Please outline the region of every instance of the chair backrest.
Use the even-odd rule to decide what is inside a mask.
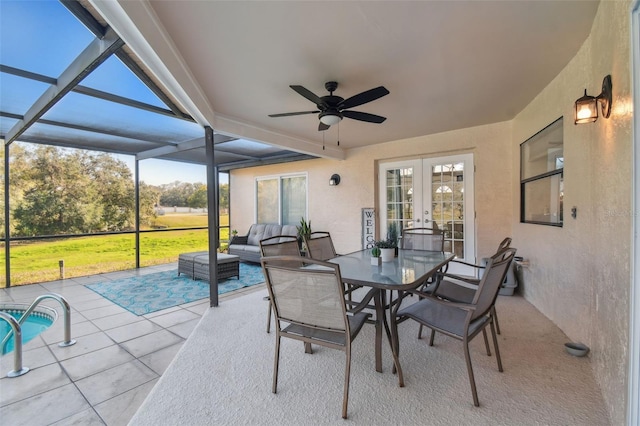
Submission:
[[[423,250],[444,252],[444,235],[441,230],[430,228],[406,228],[402,230],[402,238],[401,247],[404,249]]]
[[[494,304],[501,286],[504,281],[508,269],[516,252],[516,248],[507,248],[493,255],[489,260],[485,268],[483,276],[478,285],[472,304],[476,305],[476,309],[471,318],[472,320],[484,315],[489,311]]]
[[[261,262],[267,286],[278,324],[282,321],[333,332],[345,332],[345,345],[349,334],[349,324],[346,314],[346,309],[341,276],[340,275],[339,265],[311,259],[305,259],[304,265],[291,266],[297,259],[292,256],[262,257]]]
[[[512,240],[510,237],[506,237],[506,238],[502,240],[502,241],[499,245],[496,253],[500,252],[510,247]]]
[[[293,256],[298,258],[295,263],[292,263],[292,266],[297,266],[302,265],[298,242],[297,238],[293,236],[283,235],[277,235],[261,240],[259,244],[262,257],[277,256]]]
[[[305,243],[309,257],[313,259],[325,261],[334,258],[338,256],[336,252],[329,232],[317,231],[310,234],[309,238],[304,238]]]

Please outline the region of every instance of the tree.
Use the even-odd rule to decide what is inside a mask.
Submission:
[[[109,154],[47,146],[13,143],[9,150],[11,157],[10,184],[10,205],[13,209],[10,234],[17,236],[33,236],[71,234],[88,234],[97,232],[130,230],[135,228],[135,185],[131,171],[125,162],[121,161]],[[153,186],[140,182],[139,188],[141,225],[150,225],[156,214],[157,205],[203,208],[207,206],[207,186],[202,183],[187,183],[176,181],[168,185]],[[220,187],[220,205],[228,207],[228,183]],[[4,197],[0,197],[0,217],[4,218]],[[0,185],[5,177],[4,173],[0,178]],[[4,226],[0,232],[4,233]]]
[[[116,230],[133,229],[135,224],[135,213],[134,184],[131,172],[127,165],[108,154],[101,153],[91,159],[90,173],[97,186],[96,190],[102,209],[102,213],[99,225],[102,229],[112,231]]]
[[[195,190],[194,184],[176,181],[172,183],[159,186],[161,190],[160,205],[169,207],[171,206],[184,207],[188,207],[188,200]]]
[[[140,218],[140,224],[148,226],[152,224],[152,220],[156,218],[157,214],[155,208],[158,204],[160,197],[160,191],[157,187],[149,185],[143,182],[139,182],[139,196],[140,206],[139,210]]]
[[[220,210],[223,210],[228,211],[229,207],[229,183],[225,183],[220,185],[219,190],[219,206]]]
[[[26,152],[28,166],[21,171],[21,178],[26,182],[22,200],[17,200],[14,213],[16,235],[25,236],[85,233],[130,229],[134,223],[134,188],[131,173],[126,164],[106,154],[92,154],[86,151],[65,149],[48,146],[39,146]]]
[[[95,221],[99,214],[92,205],[88,205],[82,201],[87,196],[88,176],[86,172],[86,157],[77,152],[69,156],[65,156],[61,151],[56,148],[48,146],[37,147],[33,155],[32,167],[25,171],[25,175],[31,182],[32,186],[25,191],[23,200],[19,202],[14,212],[14,217],[16,221],[16,234],[25,236],[44,235],[52,235],[64,232],[71,233],[85,232],[86,225]]]
[[[23,197],[23,193],[30,185],[30,181],[24,177],[25,172],[30,166],[30,162],[27,151],[22,143],[16,142],[9,146],[9,157],[10,172],[9,176],[10,180],[9,194],[10,206],[14,206],[16,202],[20,201]],[[5,236],[4,219],[4,208],[4,183],[6,176],[4,169],[4,149],[0,149],[0,168],[2,171],[0,178],[0,222],[2,225],[2,229],[0,229],[0,235],[3,239]],[[13,234],[15,227],[14,222],[9,222],[9,234]]]
[[[194,186],[194,192],[189,196],[187,201],[187,205],[192,208],[203,208],[207,207],[207,186],[201,183],[195,183]]]

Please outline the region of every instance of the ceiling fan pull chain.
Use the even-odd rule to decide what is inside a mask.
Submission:
[[[340,127],[340,123],[339,122],[337,127],[338,129],[337,133],[338,131],[337,146],[341,145],[340,144],[340,140],[339,142],[340,135],[339,137],[340,129],[339,131]]]
[[[325,150],[325,134],[323,131],[322,135],[323,139],[323,150]]]

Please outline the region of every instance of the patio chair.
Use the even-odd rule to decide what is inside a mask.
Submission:
[[[262,257],[275,256],[296,256],[301,258],[297,237],[286,235],[277,235],[259,241],[260,252]],[[267,320],[267,333],[270,333],[271,315],[272,305],[268,296],[266,298],[269,302]],[[297,260],[290,264],[293,266],[299,266],[303,263]]]
[[[281,337],[285,337],[301,341],[307,344],[315,344],[344,351],[346,356],[342,417],[347,419],[347,412],[351,357],[351,344],[369,317],[368,313],[360,312],[347,316],[346,304],[339,265],[311,259],[305,260],[305,266],[293,266],[298,258],[291,256],[278,256],[276,257],[263,257],[261,261],[276,320],[276,341],[272,392],[277,393],[278,373]]]
[[[310,237],[304,236],[304,241],[307,251],[308,256],[313,259],[326,261],[339,256],[336,252],[329,232],[321,231],[311,232]]]
[[[493,309],[499,290],[516,251],[512,248],[508,248],[490,258],[487,264],[484,275],[478,284],[478,288],[472,300],[467,303],[459,303],[441,299],[430,294],[414,290],[406,294],[419,293],[421,300],[402,309],[397,308],[395,325],[410,318],[422,325],[462,341],[473,398],[474,405],[479,406],[478,398],[469,349],[469,342],[489,325],[491,333],[499,371],[503,371],[494,325]],[[488,340],[485,332],[484,337],[487,353],[490,357]],[[394,334],[396,341],[394,342],[399,354],[399,343],[396,330]]]
[[[444,234],[441,230],[433,228],[406,228],[402,230],[401,248],[405,249],[422,250],[435,251],[444,251]]]
[[[482,265],[477,265],[455,259],[450,262],[450,266],[453,263],[473,268],[479,272],[473,276],[445,273],[438,274],[435,285],[431,288],[427,288],[426,291],[434,294],[438,297],[455,302],[459,302],[468,303],[472,301],[480,281],[479,277],[483,272],[486,266]],[[497,254],[510,247],[512,239],[507,236],[499,245],[496,254]],[[501,335],[497,314],[494,309],[493,314],[497,333]],[[430,342],[433,343],[433,331]]]
[[[403,249],[434,251],[444,252],[444,238],[445,236],[442,230],[438,229],[436,222],[433,222],[435,228],[406,228],[402,230],[401,247]],[[430,277],[419,287],[428,288],[435,282],[434,277]],[[419,326],[418,338],[420,339],[422,335],[423,326]]]
[[[325,261],[340,256],[336,251],[334,247],[330,233],[325,231],[315,231],[310,234],[309,237],[303,236],[304,242],[307,249],[307,256],[313,259]],[[352,295],[360,286],[353,285],[345,283],[345,293],[348,299],[347,302],[350,307],[354,305]]]

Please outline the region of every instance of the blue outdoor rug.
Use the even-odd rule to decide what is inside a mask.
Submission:
[[[176,270],[155,273],[129,278],[85,285],[90,289],[138,316],[209,297],[209,282],[200,280],[195,280],[184,275],[178,276]],[[227,293],[234,290],[259,284],[265,282],[261,266],[240,263],[240,279],[233,277],[219,281],[219,294]]]

